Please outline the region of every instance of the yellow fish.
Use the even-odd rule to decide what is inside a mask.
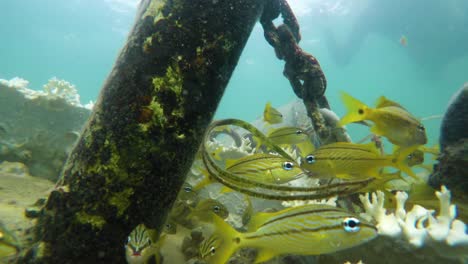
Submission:
[[[366,177],[370,176],[375,177],[379,177],[379,169],[385,167],[393,167],[402,171],[415,178],[417,178],[416,174],[406,165],[407,156],[414,151],[415,147],[404,149],[397,151],[392,155],[381,155],[379,151],[373,143],[365,144],[359,144],[344,142],[338,142],[322,146],[312,153],[306,156],[301,166],[310,171],[311,175],[322,177],[337,177],[341,178]]]
[[[264,121],[270,124],[277,124],[282,122],[283,120],[283,116],[279,111],[272,107],[270,102],[267,102],[264,111],[264,116],[263,114],[264,120]]]
[[[266,135],[269,140],[275,144],[279,145],[282,144],[297,144],[305,141],[309,139],[309,136],[303,129],[295,127],[279,127],[281,128],[276,128],[269,131]]]
[[[419,149],[416,149],[416,150],[408,155],[406,159],[406,164],[410,167],[411,167],[422,164],[424,161],[424,152]]]
[[[419,120],[414,117],[405,109],[397,103],[382,97],[378,100],[376,108],[371,108],[346,93],[342,92],[342,99],[348,111],[348,112],[340,121],[340,125],[345,125],[349,123],[367,120],[371,121],[375,124],[371,127],[371,132],[377,135],[384,136],[393,144],[403,147],[407,147],[417,145],[423,145],[427,143],[427,138],[425,128]]]
[[[338,208],[324,205],[307,205],[287,209],[273,213],[263,213],[259,216],[255,216],[255,231],[240,233],[217,216],[213,219],[216,230],[213,237],[206,242],[200,249],[200,253],[208,263],[219,264],[227,263],[231,255],[239,249],[246,247],[258,249],[258,254],[254,263],[264,262],[276,256],[286,254],[309,255],[317,255],[330,253],[357,246],[375,238],[377,234],[377,227],[357,216]]]
[[[258,153],[234,160],[226,160],[226,171],[235,174],[240,175],[244,178],[270,183],[282,184],[299,178],[306,175],[304,170],[302,170],[298,164],[287,159],[281,156],[269,154]]]
[[[140,264],[147,263],[150,258],[154,255],[157,263],[161,263],[161,258],[159,254],[159,248],[164,242],[166,236],[163,234],[157,242],[156,239],[157,236],[155,231],[147,228],[142,224],[140,224],[132,231],[128,237],[127,242],[125,246],[126,256],[127,263],[132,264]]]
[[[206,199],[199,202],[189,215],[188,217],[196,217],[201,221],[208,222],[212,221],[213,217],[214,213],[223,219],[227,218],[229,216],[229,212],[227,208],[223,204],[216,200],[212,199]]]
[[[411,167],[419,165],[419,167],[423,167],[427,166],[423,164],[425,160],[425,156],[424,158],[425,153],[429,153],[430,154],[434,157],[436,158],[439,154],[439,150],[438,150],[437,146],[431,147],[420,146],[415,150],[407,156],[406,163]],[[397,149],[399,148],[394,148]]]

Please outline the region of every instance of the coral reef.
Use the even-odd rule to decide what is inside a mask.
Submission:
[[[448,257],[468,257],[468,235],[466,232],[466,225],[460,220],[456,219],[456,206],[450,203],[451,194],[445,186],[441,186],[441,192],[437,191],[436,195],[439,200],[439,213],[434,217],[434,210],[429,210],[419,205],[415,205],[410,211],[405,211],[405,203],[408,198],[408,194],[404,192],[397,192],[396,196],[396,207],[395,212],[389,213],[384,207],[384,193],[380,191],[373,193],[370,199],[369,194],[360,196],[360,199],[364,206],[365,212],[362,216],[376,220],[379,234],[383,236],[388,236],[394,239],[403,239],[412,246],[416,248],[420,248],[424,246],[429,246],[437,249],[441,247],[452,249],[442,253]],[[459,252],[464,252],[460,256]]]
[[[54,78],[50,79],[42,91],[29,90],[27,81],[20,78],[14,78],[8,81],[0,79],[0,114],[3,118],[0,122],[0,161],[20,162],[26,165],[32,175],[56,181],[69,152],[79,136],[79,132],[90,114],[90,110],[81,105],[76,88],[68,82]]]

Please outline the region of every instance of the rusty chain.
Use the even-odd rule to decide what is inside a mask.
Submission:
[[[327,86],[327,81],[318,61],[315,57],[301,49],[298,44],[301,38],[299,25],[295,16],[286,0],[270,0],[266,6],[261,17],[260,22],[263,28],[265,38],[270,45],[274,48],[277,58],[285,61],[283,74],[289,81],[296,95],[303,100],[307,110],[308,116],[311,118],[314,129],[321,139],[329,138],[330,134],[329,128],[326,126],[325,121],[319,110],[321,108],[331,109],[324,94]],[[272,21],[281,15],[283,22],[280,26],[276,27]]]

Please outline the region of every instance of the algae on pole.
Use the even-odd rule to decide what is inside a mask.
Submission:
[[[123,245],[126,237],[137,224],[142,223],[151,228],[160,228],[183,182],[203,137],[205,129],[211,120],[253,27],[262,12],[266,0],[244,0],[222,1],[142,0],[135,24],[115,64],[102,89],[99,99],[79,141],[70,155],[57,188],[51,193],[35,228],[36,242],[23,258],[23,262],[68,263],[124,263]]]

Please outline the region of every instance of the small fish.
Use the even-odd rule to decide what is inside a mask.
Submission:
[[[270,102],[267,102],[265,106],[264,113],[264,121],[270,124],[277,124],[282,122],[283,120],[283,116],[279,111],[272,107]]]
[[[212,199],[206,199],[199,202],[189,215],[188,217],[197,217],[200,221],[207,222],[211,222],[213,217],[213,213],[217,215],[223,219],[227,218],[229,216],[229,212],[227,208],[223,204],[216,200]]]
[[[131,232],[128,238],[125,246],[126,256],[127,263],[134,264],[141,264],[145,263],[154,255],[155,255],[157,263],[160,263],[159,249],[161,244],[165,242],[164,241],[166,236],[164,235],[157,241],[155,241],[157,236],[155,231],[147,228],[142,224],[140,224]]]
[[[401,147],[408,147],[416,145],[423,145],[427,143],[427,138],[425,128],[419,120],[414,117],[405,109],[397,103],[382,97],[378,100],[376,108],[371,108],[348,94],[343,92],[342,95],[342,99],[349,112],[339,121],[342,126],[353,122],[359,122],[365,120],[371,121],[375,124],[371,127],[371,132],[377,135],[384,136],[392,143]]]
[[[418,149],[416,149],[416,150],[409,154],[406,159],[406,164],[410,167],[411,167],[422,164],[424,161],[424,153],[422,150]]]
[[[437,158],[440,153],[438,147],[438,145],[434,145],[436,146],[430,147],[421,146],[408,155],[406,161],[409,167],[417,166],[424,167],[422,164],[424,163],[425,159],[424,155],[427,153],[432,155],[434,159]]]
[[[236,230],[219,217],[214,218],[215,233],[200,249],[200,254],[209,263],[217,264],[226,263],[230,256],[239,249],[246,247],[259,249],[255,263],[260,263],[282,254],[314,255],[327,254],[356,246],[374,239],[377,235],[377,227],[357,216],[338,208],[324,205],[306,205],[287,209],[273,213],[264,213],[260,216],[256,216],[256,227],[254,231],[241,233]]]
[[[176,234],[177,232],[177,224],[173,219],[169,219],[164,225],[163,232],[167,234]]]
[[[270,154],[259,153],[251,155],[239,159],[226,161],[226,171],[235,174],[240,175],[245,178],[251,179],[268,183],[273,183],[282,184],[299,178],[306,175],[305,173],[298,164],[283,157]]]
[[[387,167],[393,167],[402,171],[415,178],[417,178],[414,172],[410,169],[406,163],[407,156],[414,151],[417,146],[410,148],[398,150],[393,155],[381,155],[379,151],[373,143],[365,144],[360,144],[344,142],[338,142],[322,146],[312,153],[306,156],[301,166],[310,171],[311,174],[320,177],[337,177],[346,179],[356,177],[378,177],[380,168]]]
[[[281,128],[276,128],[269,131],[266,135],[269,140],[275,144],[279,145],[282,144],[288,144],[288,145],[301,143],[309,139],[309,135],[303,130],[301,128],[293,127],[279,127]]]
[[[399,40],[400,44],[400,45],[405,46],[407,46],[408,42],[407,37],[404,35],[402,35]]]
[[[197,191],[198,191],[195,187],[188,183],[184,183],[184,184],[178,194],[177,200],[186,201],[188,202],[186,203],[196,203],[198,200],[198,195]]]

